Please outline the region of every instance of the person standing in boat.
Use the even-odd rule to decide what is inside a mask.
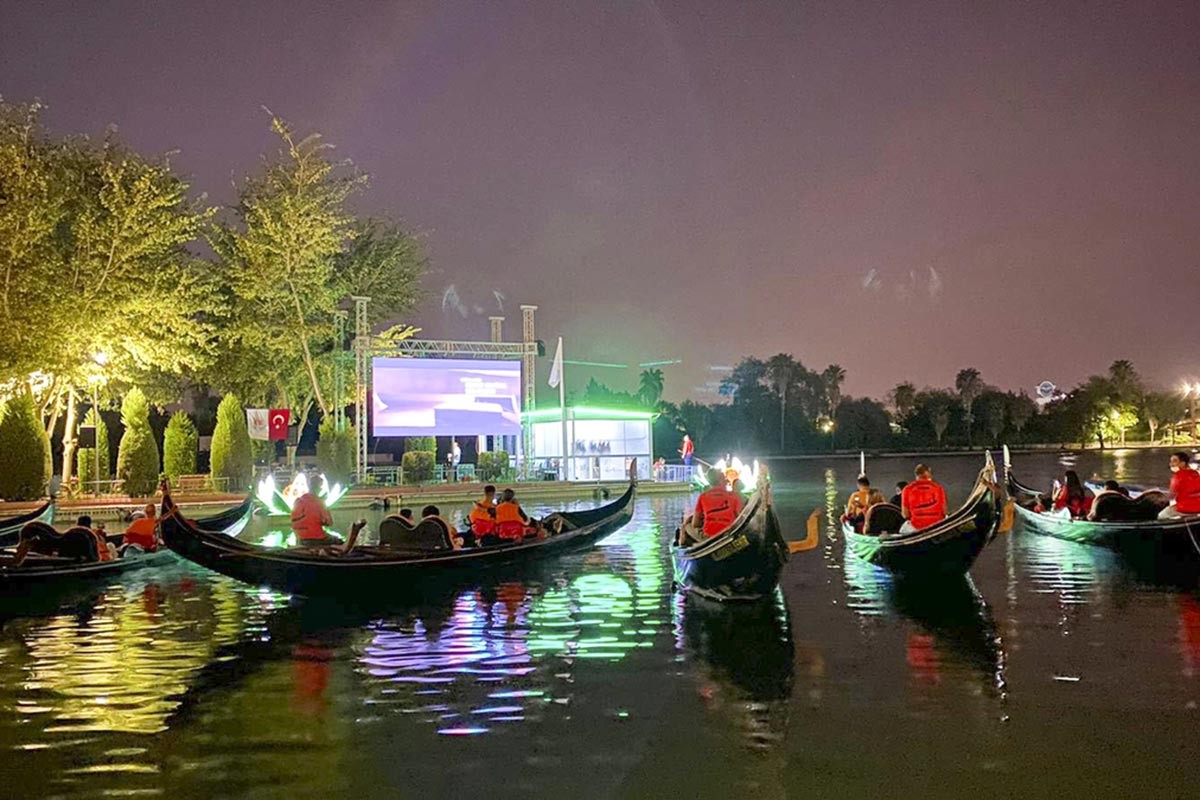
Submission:
[[[329,535],[324,527],[332,524],[332,516],[327,506],[311,489],[296,499],[290,515],[291,525],[297,537],[297,544],[301,546],[341,545],[340,541]]]
[[[693,515],[693,528],[702,532],[707,539],[720,534],[732,524],[742,510],[742,501],[738,493],[730,489],[725,475],[718,470],[713,469],[708,472],[710,487],[699,496]]]
[[[684,466],[690,466],[694,451],[694,445],[689,435],[685,433],[683,437],[681,447],[679,451],[683,461]]]
[[[925,529],[943,520],[947,512],[947,503],[945,490],[940,484],[933,480],[930,468],[923,464],[918,464],[914,469],[915,480],[907,484],[901,494],[901,509],[905,522],[901,528],[901,532],[909,533]]]
[[[1173,519],[1200,514],[1200,473],[1191,467],[1189,454],[1184,451],[1177,451],[1170,456],[1170,468],[1173,473],[1169,489],[1173,502],[1159,514],[1159,519]]]

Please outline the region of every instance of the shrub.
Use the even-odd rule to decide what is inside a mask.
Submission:
[[[436,454],[437,446],[435,437],[405,437],[405,452],[416,451],[424,451],[434,453],[436,459]]]
[[[95,409],[90,409],[85,418],[85,424],[96,426],[96,436],[99,452],[99,481],[109,480],[111,467],[108,429],[102,415],[98,415]],[[92,474],[96,467],[95,448],[82,448],[77,451],[76,464],[80,488],[87,490],[89,484],[95,480]]]
[[[432,480],[434,473],[436,454],[426,450],[410,450],[403,454],[401,464],[406,482],[424,482]]]
[[[256,464],[262,464],[269,465],[274,461],[277,453],[276,440],[265,440],[251,439],[251,451],[252,461]]]
[[[146,497],[154,493],[160,474],[159,452],[149,420],[149,406],[145,396],[140,389],[134,387],[126,395],[122,404],[121,415],[124,431],[119,445],[115,477],[121,481],[124,492],[132,497]]]
[[[509,470],[509,456],[506,451],[498,450],[489,452],[482,452],[478,454],[476,474],[481,481],[491,481],[503,479]]]
[[[316,446],[316,458],[319,469],[331,483],[349,483],[354,474],[355,460],[355,437],[353,427],[348,426],[342,431],[335,430],[335,421],[332,415],[326,415],[322,420],[319,427],[319,437]]]
[[[176,483],[180,475],[194,474],[197,468],[198,432],[190,416],[181,410],[172,415],[164,432],[163,445],[163,471],[172,483]]]
[[[8,401],[4,408],[0,410],[0,496],[8,500],[30,500],[44,496],[50,479],[49,462],[50,443],[30,396],[23,394]]]
[[[221,401],[217,410],[217,421],[211,445],[211,477],[215,487],[224,486],[231,491],[239,492],[248,488],[253,474],[252,451],[243,408],[236,395],[228,394]]]

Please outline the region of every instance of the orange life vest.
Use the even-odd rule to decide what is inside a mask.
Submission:
[[[730,491],[723,487],[714,487],[701,494],[697,501],[695,512],[697,516],[703,515],[703,532],[708,537],[718,535],[731,525],[741,510],[741,498],[734,492]]]
[[[495,529],[495,503],[486,498],[475,502],[469,517],[471,528],[477,535],[487,535]]]
[[[496,534],[503,538],[510,539],[520,539],[524,537],[527,531],[527,524],[519,504],[513,500],[499,503],[496,507],[495,528]]]
[[[930,479],[919,479],[906,485],[902,493],[902,504],[909,512],[909,522],[917,531],[938,523],[946,517],[946,498],[944,489],[941,485]]]
[[[146,517],[135,520],[124,533],[123,543],[137,545],[147,552],[152,552],[157,550],[156,532],[158,519]]]
[[[326,538],[327,534],[324,528],[324,518],[328,512],[318,497],[311,492],[303,495],[297,499],[293,507],[290,518],[292,527],[299,539],[317,540]]]

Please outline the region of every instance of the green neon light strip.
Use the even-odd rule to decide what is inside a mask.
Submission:
[[[637,365],[642,368],[678,364],[682,363],[682,359],[672,359],[668,360],[656,361],[640,363]]]
[[[612,368],[627,369],[630,365],[612,363],[579,361],[563,359],[563,363],[568,365],[583,366],[606,368]]]
[[[658,415],[653,412],[636,411],[625,409],[611,409],[588,407],[567,407],[568,416],[597,416],[611,418],[638,419],[650,419]],[[544,419],[551,418],[560,419],[560,410],[556,408],[523,412],[522,416],[527,419]]]

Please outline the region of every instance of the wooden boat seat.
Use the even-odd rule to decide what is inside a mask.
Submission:
[[[862,528],[862,534],[879,536],[898,533],[905,520],[900,508],[890,503],[881,503],[870,506],[866,512]]]
[[[398,515],[390,515],[382,520],[379,527],[380,547],[389,547],[421,552],[435,551],[452,549],[449,526],[442,520],[435,518],[423,519],[414,526]]]
[[[1161,491],[1152,490],[1142,494],[1136,499],[1131,499],[1116,491],[1104,491],[1097,495],[1093,502],[1091,511],[1088,518],[1095,521],[1115,522],[1113,521],[1127,522],[1151,521],[1157,518],[1158,514],[1169,505],[1169,498]]]
[[[38,555],[55,556],[76,561],[96,562],[100,560],[96,538],[86,528],[74,527],[61,534],[50,525],[39,521],[28,522],[23,528],[20,535],[21,539],[31,541],[30,552]]]

